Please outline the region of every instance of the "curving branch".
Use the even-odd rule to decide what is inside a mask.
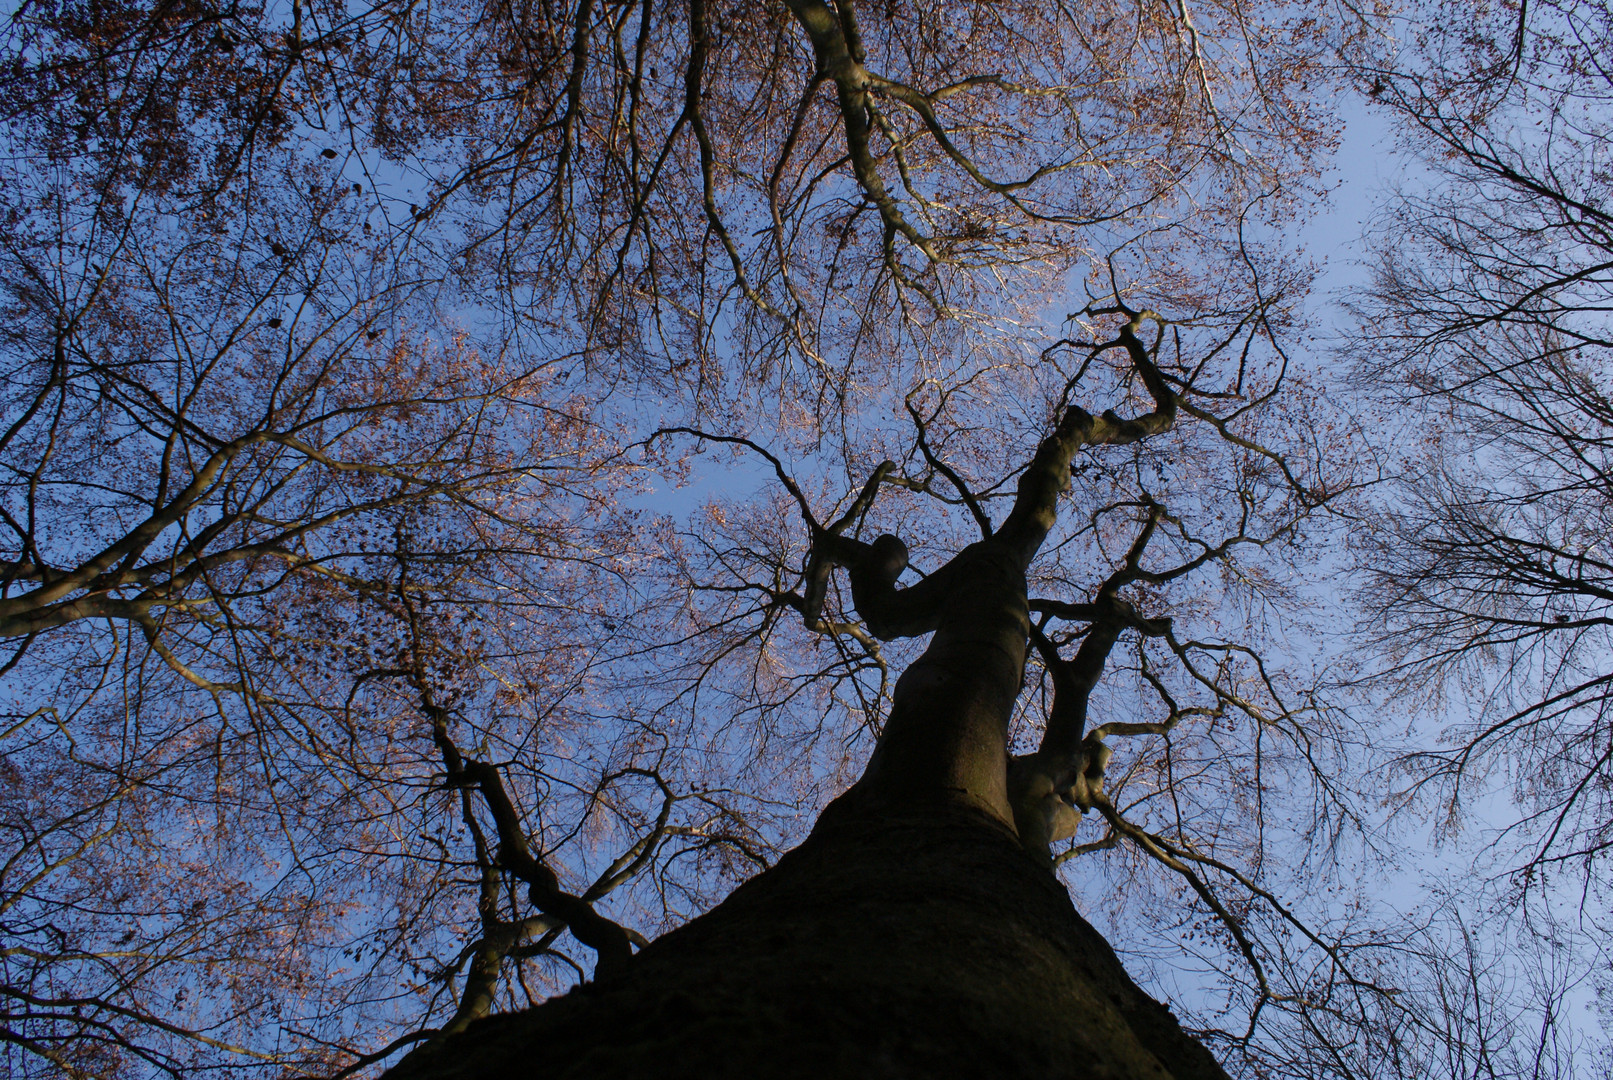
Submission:
[[[477,791],[494,824],[494,845],[486,842],[466,800],[461,807],[475,843],[482,868],[480,908],[487,931],[477,952],[477,986],[490,1008],[491,980],[501,960],[519,940],[522,923],[505,923],[489,916],[496,901],[496,870],[504,870],[527,884],[530,901],[547,917],[569,928],[574,936],[597,953],[596,976],[606,978],[621,970],[632,956],[632,936],[625,928],[597,912],[590,902],[609,888],[593,896],[577,896],[561,889],[558,875],[533,851],[520,818],[496,765],[465,756],[449,734],[450,712],[435,699],[421,645],[421,629],[418,609],[413,597],[403,585],[408,575],[408,553],[401,551],[396,554],[401,567],[397,596],[408,621],[410,650],[408,680],[420,696],[420,707],[430,722],[432,739],[444,763],[447,787]],[[474,1011],[482,1006],[473,1003],[460,1009]],[[639,852],[629,862],[640,866]],[[670,800],[662,814],[670,811]]]

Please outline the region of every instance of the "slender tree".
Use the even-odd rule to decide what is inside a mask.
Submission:
[[[1442,954],[1469,958],[1422,983],[1437,1001],[1454,1000],[1446,971],[1470,968],[1469,987],[1491,983],[1512,1005],[1504,1016],[1463,1005],[1440,1054],[1450,1072],[1482,1066],[1509,1075],[1569,1075],[1606,1068],[1606,1037],[1578,1005],[1605,989],[1609,831],[1609,560],[1604,546],[1610,505],[1608,440],[1610,252],[1608,107],[1613,88],[1604,58],[1613,42],[1613,22],[1604,3],[1409,7],[1397,49],[1360,68],[1361,87],[1393,122],[1400,147],[1415,162],[1376,222],[1372,281],[1355,299],[1361,326],[1351,350],[1359,379],[1390,423],[1377,429],[1399,476],[1356,541],[1363,576],[1361,640],[1376,648],[1371,684],[1416,721],[1412,739],[1398,741],[1396,806],[1433,814],[1444,839],[1480,848],[1473,860],[1492,880],[1482,905]],[[1483,941],[1484,926],[1506,926],[1517,942],[1510,957]],[[1536,1021],[1519,1031],[1515,1015]]]

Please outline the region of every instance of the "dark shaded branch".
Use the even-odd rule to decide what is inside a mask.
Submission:
[[[866,514],[887,476],[896,468],[893,462],[881,462],[847,511],[826,528],[816,528],[806,571],[801,612],[808,628],[825,633],[827,626],[822,616],[829,574],[837,564],[848,569],[854,606],[875,638],[883,640],[920,635],[934,630],[940,615],[943,592],[935,574],[911,588],[897,590],[896,582],[908,564],[907,546],[897,537],[885,533],[869,544],[844,535],[844,531]]]
[[[408,554],[399,550],[400,574],[397,595],[408,619],[412,655],[410,681],[420,696],[421,708],[431,722],[432,738],[443,759],[448,787],[475,787],[494,821],[496,841],[496,866],[515,875],[527,884],[531,901],[542,913],[566,924],[578,940],[596,951],[596,975],[604,978],[620,970],[632,956],[631,938],[625,928],[598,913],[587,899],[563,891],[556,873],[532,851],[519,816],[495,765],[464,756],[448,733],[449,711],[434,700],[420,643],[419,612],[405,584],[408,574]],[[516,942],[516,935],[500,941],[484,937],[483,959],[496,966]],[[486,850],[478,825],[471,821],[472,833],[480,854]],[[483,875],[484,927],[490,881]],[[491,938],[505,937],[504,924],[495,924]]]
[[[429,703],[429,697],[422,704],[433,724],[433,739],[443,757],[450,786],[476,786],[495,824],[498,865],[528,884],[530,899],[541,912],[564,921],[577,939],[597,952],[597,975],[605,978],[621,969],[631,957],[630,937],[623,927],[598,913],[586,899],[562,891],[557,875],[542,861],[533,855],[519,817],[505,789],[498,769],[491,764],[463,757],[446,732],[447,711]]]

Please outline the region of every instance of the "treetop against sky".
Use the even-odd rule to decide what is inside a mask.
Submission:
[[[1386,33],[1375,13],[1331,3],[441,3],[34,2],[6,22],[0,257],[5,267],[0,512],[5,857],[0,863],[4,1053],[20,1074],[146,1075],[253,1065],[319,1075],[362,1069],[436,1033],[558,993],[709,907],[804,837],[818,811],[862,774],[921,642],[884,632],[864,578],[885,533],[901,541],[898,597],[1004,530],[1040,446],[1085,431],[1056,470],[1071,481],[1028,568],[1029,660],[1008,721],[1015,783],[1046,798],[1018,831],[1148,964],[1169,953],[1195,1030],[1227,1061],[1301,1072],[1356,1025],[1418,1026],[1379,986],[1383,935],[1338,894],[1295,887],[1329,877],[1342,842],[1377,830],[1375,801],[1358,797],[1366,733],[1321,690],[1338,681],[1320,641],[1338,590],[1312,580],[1386,474],[1381,446],[1305,335],[1312,269],[1291,235],[1318,210],[1348,54]],[[720,459],[764,478],[742,498],[660,499]]]

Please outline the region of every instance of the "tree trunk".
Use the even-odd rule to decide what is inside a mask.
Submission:
[[[1168,1010],[1137,990],[1102,937],[1076,913],[1063,887],[1002,822],[972,806],[955,803],[874,814],[841,803],[827,810],[809,839],[706,915],[652,943],[617,977],[587,985],[533,1010],[486,1019],[409,1057],[392,1076],[405,1077],[780,1077],[1225,1078],[1209,1052],[1182,1032]]]
[[[831,565],[847,567],[857,611],[878,638],[934,634],[924,653],[898,680],[885,730],[861,781],[825,810],[809,839],[710,912],[653,943],[612,974],[527,1012],[482,1020],[408,1056],[394,1078],[506,1077],[891,1078],[1222,1078],[1224,1074],[1206,1049],[1183,1033],[1170,1012],[1136,988],[1103,938],[1077,914],[1047,855],[1048,815],[1068,806],[1058,797],[1082,762],[1064,762],[1031,799],[1009,788],[1007,737],[1010,714],[1021,688],[1030,626],[1025,572],[1053,522],[1075,449],[1094,441],[1128,441],[1169,425],[1175,401],[1129,330],[1120,335],[1161,405],[1156,413],[1131,422],[1070,407],[1021,476],[1015,506],[1001,530],[966,548],[915,587],[895,588],[908,560],[905,544],[888,534],[868,544],[841,535],[872,499],[889,465],[880,466],[853,510],[827,528],[814,524],[814,555],[801,612],[814,627]]]

